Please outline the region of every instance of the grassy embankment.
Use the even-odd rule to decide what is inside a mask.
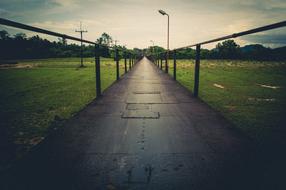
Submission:
[[[69,58],[67,59],[51,59],[18,61],[17,68],[0,68],[0,95],[1,139],[1,149],[6,151],[7,155],[3,160],[14,158],[16,153],[22,153],[42,140],[49,131],[49,127],[56,120],[68,119],[96,97],[95,90],[95,71],[93,58],[85,58],[85,68],[78,69],[79,58]],[[201,66],[199,95],[201,99],[220,112],[239,129],[252,138],[261,143],[278,142],[285,142],[286,108],[286,62],[227,61],[219,60],[202,60]],[[194,66],[192,60],[177,60],[177,80],[191,90],[193,89]],[[102,89],[106,89],[116,78],[115,62],[111,59],[101,59]],[[120,64],[120,75],[124,72],[123,60]],[[173,73],[172,62],[170,60],[170,75]]]
[[[79,68],[79,58],[58,58],[54,59],[29,60],[17,61],[18,65],[12,65],[12,67],[5,67],[1,66],[0,71],[0,114],[1,126],[0,130],[1,134],[0,141],[2,151],[6,157],[2,160],[13,159],[17,153],[21,153],[26,151],[31,147],[39,142],[45,137],[49,130],[49,126],[54,123],[71,117],[75,113],[79,111],[96,97],[95,88],[95,75],[94,58],[84,58],[84,68]],[[116,68],[114,60],[102,58],[101,63],[102,91],[109,86],[116,80]],[[124,68],[123,59],[120,62],[120,75],[124,74]]]
[[[286,73],[286,62],[269,62],[247,61],[221,60],[201,60],[199,97],[212,107],[220,112],[238,128],[250,137],[260,143],[267,144],[271,142],[285,143],[286,135]],[[192,91],[194,82],[194,61],[190,60],[177,60],[177,80],[182,84]],[[170,59],[170,74],[173,75],[173,63]]]

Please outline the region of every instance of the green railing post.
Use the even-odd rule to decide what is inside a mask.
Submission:
[[[129,53],[129,70],[131,70],[131,53]]]
[[[173,73],[174,80],[176,80],[176,51],[175,49],[173,53],[173,57],[174,61],[173,59],[174,63],[173,61],[174,64]]]
[[[160,69],[162,70],[163,61],[162,54],[160,57]]]
[[[115,57],[116,61],[115,59],[116,63],[116,79],[119,80],[119,55],[117,47],[115,53]]]
[[[125,73],[127,73],[127,56],[125,50],[124,52],[124,63]]]
[[[99,50],[99,46],[97,43],[95,46],[95,66],[96,82],[96,95],[97,97],[101,96],[101,84],[100,69],[100,59]]]
[[[169,56],[168,50],[165,55],[165,72],[168,73],[168,54]]]
[[[197,97],[198,97],[199,85],[199,80],[200,64],[200,44],[196,45],[196,53],[195,68],[194,84],[194,96]]]

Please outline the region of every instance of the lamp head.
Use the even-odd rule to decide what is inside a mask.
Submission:
[[[166,12],[162,10],[158,10],[159,13],[163,15],[164,15],[168,14]]]

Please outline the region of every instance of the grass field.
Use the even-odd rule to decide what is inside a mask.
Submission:
[[[2,156],[0,163],[0,170],[7,160],[16,158],[43,139],[47,134],[53,125],[60,126],[63,120],[69,118],[83,108],[96,97],[95,90],[95,70],[93,58],[84,58],[84,68],[79,68],[79,58],[59,58],[55,59],[29,60],[20,61],[12,67],[0,67],[0,117],[1,123],[0,134],[0,152]],[[286,63],[282,62],[229,61],[217,60],[202,60],[201,64],[199,97],[212,107],[220,112],[240,130],[258,142],[263,144],[280,143],[285,143],[286,135]],[[192,91],[193,87],[194,69],[193,61],[187,60],[177,60],[177,77],[178,81]],[[116,80],[116,71],[115,62],[111,59],[101,59],[102,89],[106,89]],[[120,75],[124,73],[123,59],[120,63]],[[170,59],[170,74],[174,73],[172,61]]]
[[[57,58],[53,59],[30,60],[18,61],[18,64],[11,67],[1,67],[0,70],[0,117],[1,123],[0,134],[0,152],[5,158],[0,160],[8,160],[15,157],[14,153],[17,153],[16,157],[27,150],[34,145],[41,141],[47,134],[50,126],[56,122],[60,124],[62,120],[69,118],[83,108],[87,104],[93,100],[96,96],[95,89],[95,75],[94,58],[84,58],[84,68],[79,68],[79,58]],[[109,86],[116,80],[116,69],[115,62],[111,59],[101,58],[102,91]],[[124,73],[123,59],[120,63],[120,75]]]
[[[246,61],[216,60],[202,60],[200,70],[200,80],[199,97],[212,107],[220,112],[239,129],[258,142],[263,144],[282,143],[286,142],[286,66],[286,62],[268,62]],[[191,60],[177,60],[177,80],[182,84],[192,91],[194,82],[194,62]],[[173,63],[170,59],[170,74],[173,75]]]

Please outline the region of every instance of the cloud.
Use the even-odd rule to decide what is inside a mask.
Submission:
[[[11,13],[8,11],[4,9],[0,8],[0,17],[8,17]]]
[[[282,44],[286,45],[286,34],[278,34],[274,35],[266,34],[253,34],[255,35],[250,35],[242,37],[242,39],[248,41],[252,43],[271,44]]]
[[[58,6],[58,4],[52,0],[24,0],[26,1],[18,0],[1,0],[0,5],[2,7],[3,7],[8,10],[13,11],[21,11],[37,9],[43,9],[52,8],[56,6]]]
[[[277,22],[285,19],[286,5],[286,0],[178,0],[109,0],[0,0],[0,15],[6,18],[41,27],[58,32],[73,35],[77,35],[74,31],[79,26],[79,21],[83,21],[84,27],[89,31],[83,36],[88,39],[95,40],[102,32],[107,32],[122,43],[127,44],[129,48],[135,46],[143,48],[150,45],[150,40],[154,40],[156,45],[166,46],[166,17],[158,14],[157,9],[163,9],[170,14],[170,42],[171,48],[174,48],[187,45],[261,26]],[[241,43],[248,43],[255,38],[236,39]],[[285,33],[285,31],[279,31],[274,35]],[[261,43],[266,43],[267,41],[260,40]],[[210,44],[210,48],[216,44]]]
[[[81,1],[73,0],[49,0],[54,4],[58,6],[54,6],[53,9],[50,10],[50,13],[54,13],[67,12],[73,11],[80,8],[82,5],[81,6]]]

